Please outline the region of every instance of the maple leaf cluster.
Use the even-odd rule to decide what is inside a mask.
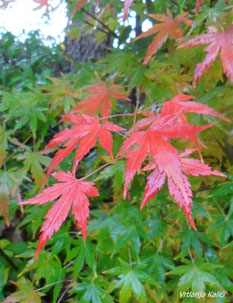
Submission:
[[[128,188],[136,173],[140,171],[144,163],[149,155],[151,162],[144,167],[143,171],[152,170],[154,171],[148,176],[143,200],[141,206],[141,210],[154,195],[162,188],[167,177],[169,193],[184,211],[192,227],[197,230],[191,214],[192,196],[191,186],[186,175],[196,176],[200,175],[207,176],[212,175],[224,177],[224,175],[216,171],[212,171],[210,167],[196,159],[184,157],[199,149],[199,140],[196,134],[214,125],[196,126],[188,124],[183,113],[188,112],[209,115],[227,120],[224,116],[205,105],[192,101],[194,97],[187,95],[178,95],[171,100],[164,103],[160,114],[151,113],[145,118],[138,121],[127,133],[127,137],[119,151],[116,159],[124,155],[126,159],[125,182],[123,195],[125,199]],[[42,226],[40,239],[35,256],[35,261],[41,249],[47,241],[60,227],[65,220],[71,207],[75,219],[85,242],[86,236],[87,219],[89,215],[89,202],[88,197],[98,197],[98,191],[92,182],[83,181],[86,177],[78,180],[75,176],[77,165],[98,141],[101,147],[107,151],[113,160],[113,140],[111,132],[120,132],[126,129],[108,121],[111,110],[111,98],[130,100],[120,92],[120,87],[115,85],[108,87],[102,81],[97,85],[85,89],[93,94],[85,100],[80,102],[71,113],[63,116],[63,120],[73,124],[73,128],[66,128],[54,136],[44,149],[43,153],[63,143],[64,148],[60,148],[56,153],[49,167],[44,182],[44,186],[48,177],[61,161],[66,157],[77,147],[72,172],[63,172],[53,173],[52,176],[59,182],[46,189],[35,197],[19,204],[42,204],[53,201],[59,198],[45,216],[46,220]],[[176,138],[184,138],[196,144],[196,149],[188,150],[181,154],[177,150],[169,141]],[[100,111],[102,118],[93,115]]]
[[[86,236],[86,231],[87,219],[89,215],[89,201],[87,196],[93,197],[98,195],[98,191],[94,186],[94,182],[86,182],[75,178],[76,169],[78,164],[83,158],[96,144],[98,139],[100,146],[108,152],[111,158],[113,158],[113,140],[111,132],[119,132],[125,129],[109,121],[107,116],[111,110],[111,98],[122,99],[128,101],[130,100],[119,91],[120,87],[114,84],[108,88],[102,80],[98,85],[85,89],[94,95],[79,103],[77,107],[69,114],[63,116],[63,120],[75,124],[71,129],[66,128],[54,136],[44,149],[43,153],[56,146],[63,144],[64,148],[57,151],[48,169],[43,185],[43,188],[49,176],[62,160],[66,157],[77,147],[72,172],[58,172],[51,175],[61,183],[52,185],[34,198],[20,203],[21,205],[30,204],[43,204],[54,200],[60,197],[46,215],[46,220],[42,226],[40,239],[35,256],[35,261],[41,249],[47,241],[60,227],[65,220],[72,205],[72,212],[85,242]],[[90,116],[100,111],[103,118]],[[81,113],[86,111],[89,115]]]
[[[72,208],[72,212],[85,242],[86,234],[87,220],[89,216],[89,197],[95,197],[99,195],[94,182],[83,181],[91,174],[80,179],[76,179],[76,170],[79,163],[97,143],[108,153],[113,162],[121,158],[126,158],[125,180],[123,191],[123,196],[125,200],[131,183],[136,174],[142,171],[151,171],[147,178],[141,209],[153,198],[164,185],[166,180],[169,194],[184,212],[188,219],[190,224],[195,231],[197,230],[193,219],[191,210],[193,193],[187,175],[198,176],[208,176],[212,175],[221,177],[225,175],[213,169],[202,161],[201,146],[204,146],[197,135],[214,124],[196,126],[188,123],[184,113],[191,113],[209,115],[220,119],[229,122],[227,118],[206,105],[193,101],[194,97],[189,95],[180,94],[165,102],[161,108],[160,113],[144,112],[145,118],[138,120],[124,136],[126,138],[115,158],[113,154],[113,133],[118,133],[126,130],[113,122],[109,122],[112,106],[112,99],[130,101],[121,91],[121,87],[112,83],[108,86],[104,81],[100,81],[96,84],[83,90],[92,94],[80,103],[68,114],[63,116],[63,120],[73,125],[57,133],[46,146],[43,153],[47,152],[52,148],[59,147],[48,169],[43,184],[43,188],[51,174],[58,182],[47,188],[33,198],[19,204],[25,205],[30,204],[43,204],[58,199],[46,215],[46,219],[41,228],[41,235],[35,257],[35,261],[41,249],[52,235],[57,232],[67,217],[70,209]],[[204,50],[207,54],[203,62],[197,64],[194,73],[194,85],[198,81],[204,72],[212,63],[216,59],[219,51],[224,73],[233,81],[233,26],[225,30],[199,35],[181,44],[178,48],[182,48],[209,44]],[[168,39],[181,41],[183,37],[183,30],[181,26],[192,26],[192,21],[187,18],[187,13],[182,14],[175,17],[167,9],[167,15],[153,14],[149,16],[157,22],[148,31],[139,35],[134,41],[155,34],[154,39],[148,48],[143,64],[147,64]],[[76,149],[72,172],[60,172],[52,173],[57,166]],[[181,138],[191,142],[195,148],[186,150],[181,153],[172,145],[171,140]],[[123,20],[126,19],[129,8],[133,4],[134,0],[125,0]],[[83,7],[87,0],[79,0],[75,4],[71,19],[77,11]],[[35,0],[40,6],[49,9],[49,0]],[[186,157],[197,151],[201,160]],[[203,1],[198,0],[196,4],[196,12],[197,14]]]
[[[207,54],[202,62],[197,64],[194,72],[193,83],[196,84],[198,80],[217,58],[219,51],[222,64],[223,70],[227,77],[233,82],[233,26],[228,27],[219,31],[217,29],[213,32],[197,36],[185,42],[178,46],[178,49],[188,47],[199,46],[209,44],[204,50]],[[188,13],[186,13],[179,15],[173,19],[172,15],[167,9],[167,15],[155,14],[150,15],[150,17],[157,21],[161,22],[161,23],[153,25],[149,30],[139,35],[134,41],[147,37],[154,34],[157,34],[152,42],[149,46],[146,55],[142,64],[146,65],[152,56],[161,48],[168,38],[180,41],[182,40],[183,30],[179,26],[180,23],[184,23],[188,26],[192,26],[192,21],[186,18]],[[198,0],[196,4],[196,12],[197,14],[203,1]]]

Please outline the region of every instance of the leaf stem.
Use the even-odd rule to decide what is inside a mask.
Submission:
[[[164,237],[160,243],[160,245],[156,252],[156,255],[159,253],[163,246],[163,244],[167,237],[171,231],[173,227],[174,227],[178,220],[178,218],[177,218],[170,227]]]
[[[14,158],[14,155],[19,151],[17,151],[13,152],[5,161],[4,164],[6,164],[13,156]],[[30,135],[26,140],[25,138],[25,141],[21,144],[24,145],[34,136]]]
[[[57,281],[50,284],[44,286],[35,290],[37,292],[41,291],[42,290],[51,286],[56,285],[56,284],[65,282],[65,280],[60,280],[62,281]]]
[[[99,120],[108,119],[116,117],[127,116],[135,116],[135,114],[139,114],[145,112],[145,110],[141,110],[143,111],[139,111],[132,113],[124,113],[116,114],[112,115],[99,118]]]
[[[140,94],[139,89],[137,89],[136,94],[136,104],[135,111],[133,115],[133,127],[132,127],[134,131],[135,123],[136,125],[136,119],[139,106],[140,98]]]
[[[195,264],[191,251],[189,247],[188,249],[189,253],[191,261],[192,261],[193,266],[195,266]]]
[[[114,159],[110,162],[106,163],[97,169],[93,171],[87,175],[79,179],[80,180],[84,180],[86,179],[97,172],[101,170],[109,165],[113,163],[120,158],[116,158]]]
[[[69,288],[66,288],[61,295],[57,302],[58,303],[62,302],[62,300],[66,293],[68,292]]]

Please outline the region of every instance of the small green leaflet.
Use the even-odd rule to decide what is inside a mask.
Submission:
[[[221,265],[208,263],[203,263],[203,259],[199,259],[195,264],[190,261],[185,260],[186,265],[182,265],[166,273],[166,275],[176,275],[181,276],[179,280],[177,292],[179,296],[179,291],[189,291],[190,289],[194,292],[205,292],[207,285],[212,288],[222,289],[220,285],[215,276],[210,273],[215,269],[222,267]]]
[[[42,166],[48,167],[50,163],[50,158],[41,154],[37,149],[36,147],[34,151],[27,146],[25,146],[25,152],[22,154],[17,155],[16,159],[19,160],[24,160],[24,165],[23,170],[25,173],[29,171],[29,169],[35,182],[39,187],[42,187],[43,181],[45,177]]]
[[[116,288],[120,288],[119,295],[119,302],[122,303],[133,302],[130,298],[136,298],[141,303],[147,303],[147,298],[146,293],[144,287],[145,284],[156,286],[156,283],[149,274],[145,273],[144,266],[142,265],[138,265],[132,266],[121,259],[118,259],[121,265],[108,270],[104,273],[120,277],[115,283],[114,289]]]

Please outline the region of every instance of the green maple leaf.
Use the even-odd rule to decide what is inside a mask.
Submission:
[[[36,184],[40,187],[42,186],[45,176],[42,166],[48,167],[50,163],[50,158],[46,156],[42,155],[41,155],[39,151],[37,151],[37,146],[33,152],[29,147],[25,146],[25,153],[16,156],[15,158],[18,160],[24,160],[24,165],[23,170],[25,173],[29,171],[31,172],[32,176],[35,181]]]
[[[166,273],[166,275],[176,275],[181,276],[178,283],[178,287],[177,292],[183,291],[187,291],[191,289],[194,292],[204,292],[206,288],[207,285],[212,288],[221,288],[221,287],[215,276],[208,272],[210,272],[214,270],[214,269],[222,267],[221,265],[208,263],[203,263],[203,259],[199,259],[196,263],[191,263],[193,262],[185,260],[187,261],[184,262],[188,264],[186,265],[182,265]]]
[[[80,278],[82,282],[80,284],[73,288],[73,292],[80,294],[81,294],[80,301],[78,302],[83,303],[113,303],[113,301],[112,297],[107,294],[106,295],[106,290],[103,288],[108,285],[108,283],[100,280],[100,278],[95,279],[85,278]]]
[[[119,277],[115,284],[114,288],[120,288],[119,295],[119,302],[122,303],[133,302],[128,300],[133,296],[137,298],[140,303],[146,302],[146,293],[144,288],[144,284],[151,284],[156,287],[156,284],[152,277],[146,273],[144,269],[145,265],[138,265],[132,266],[121,259],[119,259],[121,265],[105,271],[106,274],[114,275]]]
[[[43,94],[39,91],[36,90],[32,92],[19,92],[15,90],[11,93],[4,93],[2,99],[2,103],[0,106],[0,112],[6,112],[3,117],[7,120],[15,119],[16,121],[14,130],[22,129],[28,122],[34,136],[35,138],[38,124],[38,120],[43,121],[41,122],[46,122],[46,117],[44,114],[45,111],[48,111],[48,108],[42,106],[45,101]]]
[[[23,276],[18,282],[14,283],[17,286],[19,290],[12,294],[3,301],[2,303],[41,303],[41,297],[45,295],[35,290],[34,289],[33,284],[28,280],[26,280]]]

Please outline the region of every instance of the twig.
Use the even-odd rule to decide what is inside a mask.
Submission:
[[[62,283],[66,281],[62,280],[61,281],[57,281],[50,284],[44,286],[40,288],[35,290],[37,292],[38,292],[48,287],[55,285],[59,283]]]
[[[92,14],[82,7],[80,10],[81,11],[88,15],[88,16],[92,18],[105,28],[112,36],[116,38],[122,43],[126,44],[130,47],[133,47],[130,44],[125,41],[124,41],[112,30],[104,23],[100,20],[94,15]]]
[[[116,117],[127,116],[133,116],[135,115],[135,111],[134,113],[124,113],[111,115],[109,116],[102,117],[98,120],[108,119]],[[145,110],[140,111],[136,112],[136,114],[139,114],[145,112]]]
[[[18,151],[13,152],[7,159],[6,159],[4,163],[6,164]],[[28,141],[34,136],[31,135],[26,139],[25,140],[22,144],[25,145],[27,142]]]
[[[137,114],[140,100],[140,94],[138,89],[137,88],[136,97],[136,106],[135,111],[133,117],[133,127],[132,127],[134,131],[134,126],[135,128]]]
[[[188,248],[189,254],[193,265],[195,266],[194,260],[191,252],[190,248]]]
[[[103,29],[98,27],[97,30],[98,30],[106,34],[109,34]],[[86,20],[83,21],[83,22],[92,27],[94,26],[91,24],[91,23]]]
[[[176,223],[177,223],[178,219],[176,219],[170,227],[164,237],[160,243],[160,245],[158,249],[157,250],[156,254],[158,254],[162,248],[163,246],[163,244],[165,240]]]
[[[85,180],[86,179],[97,172],[101,170],[109,165],[113,163],[118,159],[120,158],[116,158],[114,159],[110,162],[107,163],[103,165],[97,169],[93,171],[87,175],[82,178],[79,179],[81,180]]]
[[[82,8],[79,10],[83,12],[93,19],[103,26],[106,30],[114,36],[114,37],[119,38],[117,34],[113,31],[104,23],[100,20],[94,15],[87,11],[86,9]]]
[[[57,302],[58,303],[62,302],[62,300],[65,295],[69,289],[70,288],[66,288],[62,294],[61,295]]]

